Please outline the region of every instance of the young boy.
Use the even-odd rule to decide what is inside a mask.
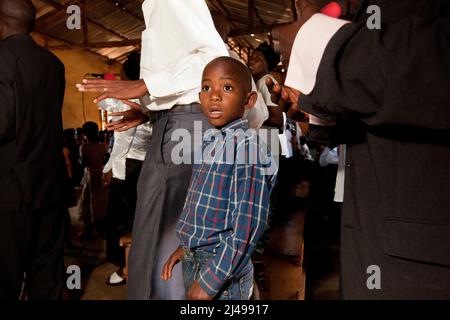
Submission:
[[[265,229],[269,212],[269,204],[275,173],[266,169],[275,165],[268,148],[259,143],[255,130],[249,130],[247,120],[242,119],[245,109],[253,107],[256,101],[257,94],[251,91],[251,73],[243,64],[232,58],[220,57],[211,61],[203,71],[201,91],[199,95],[202,109],[210,124],[217,128],[208,130],[203,137],[202,151],[204,158],[200,164],[195,164],[183,211],[177,226],[177,232],[181,245],[170,257],[163,268],[161,279],[170,280],[173,267],[182,260],[183,274],[188,299],[246,300],[251,297],[253,285],[253,267],[250,258],[257,242]]]

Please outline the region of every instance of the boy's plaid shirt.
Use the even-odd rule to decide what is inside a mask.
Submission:
[[[266,144],[259,142],[259,138],[254,130],[248,130],[248,121],[240,119],[231,123],[220,130],[215,129],[205,133],[202,146],[203,160],[201,164],[194,164],[190,185],[183,210],[177,228],[177,232],[183,247],[191,249],[214,252],[215,256],[200,270],[199,285],[211,296],[215,296],[219,292],[223,285],[235,275],[239,276],[242,269],[248,262],[256,244],[266,228],[270,203],[270,196],[276,176],[276,166],[271,175],[267,171],[268,167],[276,165]],[[227,159],[226,155],[231,150],[235,152]],[[205,153],[210,155],[209,159],[205,159]]]

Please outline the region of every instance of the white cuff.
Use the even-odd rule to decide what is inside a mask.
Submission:
[[[295,39],[291,53],[285,85],[296,89],[305,94],[309,94],[313,91],[316,81],[318,69],[327,45],[331,39],[341,27],[350,22],[338,19],[332,18],[320,13],[312,16],[300,29]]]

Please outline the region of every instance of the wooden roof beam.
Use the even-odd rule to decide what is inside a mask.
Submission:
[[[112,34],[124,40],[128,40],[129,39],[125,37],[112,30],[101,24],[95,21],[85,14],[81,14],[86,17],[86,21],[93,24],[99,28]],[[39,0],[46,4],[58,10],[66,10],[68,6],[69,5],[62,5],[52,0]]]
[[[254,34],[258,34],[271,32],[272,28],[276,25],[272,26],[264,25],[265,26],[247,27],[243,28],[234,30],[232,30],[228,36],[229,37],[236,37],[249,35]]]
[[[81,44],[76,44],[63,40],[59,40],[65,42],[69,44],[63,45],[47,46],[48,49],[85,49],[83,50],[90,49],[113,48],[120,47],[133,46],[137,46],[141,44],[141,40],[139,39],[129,39],[131,40],[116,41],[102,42]]]
[[[254,25],[255,7],[255,0],[248,0],[248,25],[249,27],[253,27]]]
[[[139,20],[140,21],[144,22],[144,19],[141,17],[137,15],[136,15],[128,10],[121,10],[122,12]],[[118,3],[120,4],[121,3],[116,0],[110,0],[108,1],[112,3],[116,6],[115,4]]]

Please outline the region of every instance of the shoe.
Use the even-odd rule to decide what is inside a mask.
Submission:
[[[121,277],[117,272],[115,272],[112,274],[107,278],[105,283],[110,286],[118,286],[123,285],[126,283],[126,279]]]

